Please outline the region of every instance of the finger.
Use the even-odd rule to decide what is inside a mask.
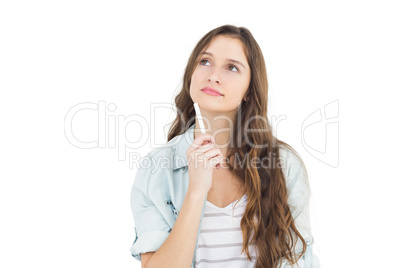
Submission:
[[[208,160],[214,157],[218,156],[223,157],[223,156],[220,150],[216,148],[214,149],[212,149],[204,153],[204,155]]]
[[[210,150],[215,148],[215,147],[212,143],[208,143],[204,145],[202,145],[193,152],[200,153],[204,153]]]
[[[214,139],[213,141],[212,135],[208,134],[201,134],[195,138],[190,146],[190,151],[192,151],[198,148],[203,144],[209,143],[213,143]]]
[[[224,159],[223,155],[221,154],[218,156],[215,157],[218,158],[218,163],[215,167],[217,168],[215,169],[219,169],[223,168],[225,160]]]
[[[225,159],[222,153],[220,151],[219,154],[210,158],[208,161],[213,161],[213,165],[218,169],[223,168],[225,161]]]
[[[193,140],[193,144],[200,145],[202,145],[205,141],[210,142],[214,142],[214,140],[212,136],[213,135],[207,134],[200,134]]]
[[[220,155],[216,155],[218,156],[213,157],[209,160],[209,164],[213,167],[217,168],[215,169],[219,169],[221,168],[221,164]]]
[[[215,167],[217,168],[215,169],[221,169],[222,167],[222,163],[218,163]]]

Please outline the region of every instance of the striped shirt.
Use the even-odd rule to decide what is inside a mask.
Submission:
[[[241,253],[243,240],[242,233],[240,226],[240,221],[244,213],[247,202],[247,195],[245,194],[239,201],[237,200],[225,207],[221,208],[214,205],[207,200],[205,205],[205,209],[198,242],[198,247],[195,254],[195,267],[200,268],[228,267],[235,268],[252,268],[255,266],[256,256],[255,248],[250,244],[249,249],[252,262],[247,259],[245,252]]]

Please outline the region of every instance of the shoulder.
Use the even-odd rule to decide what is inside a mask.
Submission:
[[[141,157],[142,162],[143,161],[150,161],[152,167],[154,168],[162,161],[169,161],[172,156],[176,153],[177,153],[178,147],[179,144],[183,135],[184,134],[182,134],[175,137],[169,141],[165,144],[159,146],[159,147],[151,149],[145,156]]]
[[[279,159],[282,168],[286,174],[284,175],[288,175],[291,171],[296,170],[297,170],[303,167],[305,168],[305,165],[300,155],[295,149],[288,145],[280,145],[279,148]]]
[[[151,149],[147,154],[141,157],[137,163],[136,167],[137,169],[134,181],[134,187],[141,188],[144,192],[148,192],[149,187],[155,184],[162,183],[159,185],[166,184],[166,179],[171,176],[172,172],[174,168],[174,158],[177,153],[181,138],[184,135],[182,134],[175,137],[169,141],[165,144],[156,148]]]
[[[286,181],[288,190],[292,190],[296,187],[300,188],[304,188],[303,190],[309,190],[308,181],[308,175],[306,166],[301,156],[295,149],[288,145],[280,145],[279,154],[279,159]]]

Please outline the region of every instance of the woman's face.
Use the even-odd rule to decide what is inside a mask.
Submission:
[[[190,90],[190,96],[194,102],[198,102],[200,107],[211,112],[229,112],[237,109],[246,93],[250,82],[251,72],[247,62],[247,59],[243,49],[243,45],[240,40],[222,35],[214,37],[204,53],[199,56],[200,57],[191,79]],[[215,89],[223,95],[216,96],[210,95],[207,90],[203,90],[206,86]]]

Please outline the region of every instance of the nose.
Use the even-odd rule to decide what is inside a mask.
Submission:
[[[219,68],[210,68],[210,73],[208,75],[208,82],[216,82],[218,85],[221,84],[220,76],[221,74]]]
[[[210,76],[210,78],[208,78],[208,82],[212,81],[215,82],[215,80],[217,84],[220,84],[220,80],[215,76]]]

